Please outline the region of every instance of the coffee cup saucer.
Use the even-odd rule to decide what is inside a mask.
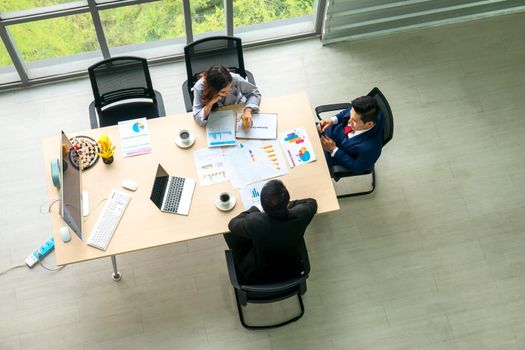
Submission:
[[[236,201],[235,197],[231,196],[229,201],[225,207],[220,200],[221,199],[217,199],[215,204],[218,209],[225,212],[232,210],[235,206],[236,205]]]
[[[189,148],[194,145],[195,140],[195,136],[193,133],[189,133],[189,140],[188,144],[184,144],[181,138],[178,135],[177,138],[175,140],[176,145],[181,148]]]

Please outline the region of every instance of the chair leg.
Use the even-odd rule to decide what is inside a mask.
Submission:
[[[257,326],[249,325],[245,322],[242,310],[242,307],[240,303],[238,293],[236,289],[234,289],[235,293],[237,307],[241,324],[248,329],[264,329],[277,328],[288,324],[296,321],[301,318],[304,314],[304,306],[301,294],[299,293],[296,294],[298,298],[301,310],[300,314],[288,320],[276,324],[261,326]]]
[[[371,174],[372,175],[371,188],[372,186],[371,190],[367,191],[354,193],[339,195],[337,195],[337,198],[342,198],[353,197],[362,195],[366,195],[371,193],[374,192],[376,183],[375,169],[374,169]]]

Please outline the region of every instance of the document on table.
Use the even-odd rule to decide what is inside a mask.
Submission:
[[[206,126],[206,130],[208,147],[229,146],[236,145],[235,132],[235,122],[234,118],[233,111],[229,110],[230,111],[223,111],[211,112],[209,116],[207,125]]]
[[[202,186],[210,185],[228,181],[228,179],[224,162],[224,156],[221,149],[206,149],[208,148],[194,151],[194,157],[200,184]]]
[[[317,159],[310,141],[303,126],[298,128],[289,130],[280,133],[279,138],[284,151],[291,167],[312,162]]]
[[[118,127],[121,140],[121,144],[123,156],[126,157],[149,153],[152,151],[150,136],[146,118],[140,118],[136,119],[118,122]]]
[[[260,199],[260,193],[262,188],[266,182],[260,182],[245,186],[240,188],[240,193],[242,201],[246,211],[253,206],[256,206],[259,210],[263,211]]]
[[[284,156],[277,141],[255,141],[251,140],[240,143],[239,147],[225,151],[225,158],[227,161],[227,172],[234,188],[239,188],[263,180],[283,175],[289,172]]]
[[[237,113],[236,124],[236,137],[240,139],[277,139],[277,114],[261,113],[253,113],[253,124],[252,128],[248,129],[243,129],[242,113]]]

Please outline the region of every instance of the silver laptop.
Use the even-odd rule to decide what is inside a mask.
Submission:
[[[165,171],[163,167],[159,164],[157,170],[150,198],[153,202],[161,211],[183,215],[188,215],[190,209],[192,198],[196,183],[194,179],[171,176]]]

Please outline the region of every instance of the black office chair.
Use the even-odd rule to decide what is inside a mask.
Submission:
[[[253,75],[249,71],[245,70],[241,39],[236,37],[222,36],[213,36],[196,41],[188,45],[184,48],[187,76],[187,80],[183,83],[182,88],[186,110],[188,112],[192,111],[194,95],[192,89],[194,85],[200,78],[200,74],[213,65],[221,65],[226,67],[232,72],[239,74],[251,83],[255,85]]]
[[[163,101],[161,94],[153,88],[146,58],[126,56],[107,59],[90,66],[88,70],[94,96],[94,100],[89,106],[91,129],[118,124],[117,122],[142,117],[153,118],[165,116]]]
[[[380,111],[383,117],[383,148],[393,137],[394,126],[393,115],[391,109],[387,100],[381,91],[376,86],[367,94],[376,100]],[[341,194],[336,197],[341,198],[363,195],[372,193],[375,189],[376,183],[375,168],[374,166],[363,173],[357,174],[341,166],[337,165],[338,166],[331,166],[329,170],[332,178],[337,182],[342,178],[369,175],[371,175],[371,190],[355,193]],[[351,103],[339,103],[337,104],[323,105],[315,108],[316,115],[320,121],[321,119],[321,114],[326,112],[339,111],[351,107]]]
[[[300,249],[304,271],[301,276],[277,283],[254,285],[248,285],[243,283],[238,274],[233,254],[231,250],[226,250],[225,253],[228,270],[231,283],[234,289],[237,307],[241,324],[246,328],[251,329],[263,329],[280,327],[300,319],[304,313],[304,306],[302,298],[307,289],[306,280],[309,276],[310,268],[306,246],[303,239]],[[243,307],[250,303],[258,304],[271,303],[287,299],[297,295],[300,306],[300,313],[297,315],[285,321],[276,324],[266,325],[248,325],[245,321],[243,311]]]

